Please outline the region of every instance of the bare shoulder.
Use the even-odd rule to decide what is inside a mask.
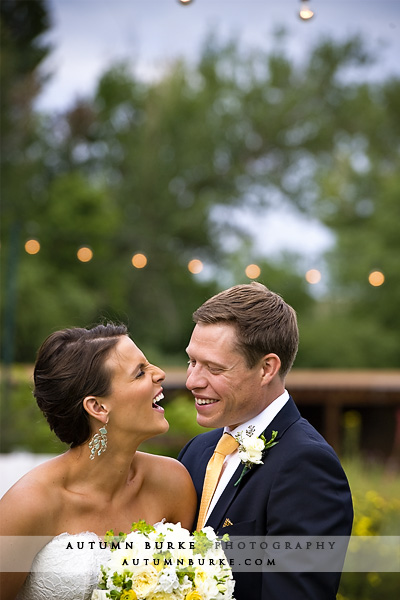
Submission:
[[[175,480],[182,484],[186,481],[190,482],[192,481],[190,476],[184,465],[174,458],[167,456],[161,456],[154,454],[148,454],[144,452],[141,452],[141,459],[146,470],[146,475],[157,478],[158,482],[163,481],[167,481],[170,483]]]
[[[52,516],[56,512],[58,494],[57,493],[57,467],[51,460],[34,468],[13,485],[0,500],[0,509],[2,516],[0,526],[0,535],[10,536],[19,535],[46,535],[51,534]]]
[[[143,453],[137,453],[141,455],[140,458],[143,465],[146,470],[146,475],[151,480],[157,481],[157,483],[168,482],[169,487],[174,483],[182,485],[191,484],[191,478],[188,472],[182,463],[175,459],[170,457]]]
[[[177,460],[169,457],[144,454],[141,458],[146,469],[146,478],[153,493],[162,499],[163,511],[163,515],[167,521],[174,522],[181,522],[182,526],[191,529],[197,504],[197,498],[194,486],[191,478],[185,467]]]

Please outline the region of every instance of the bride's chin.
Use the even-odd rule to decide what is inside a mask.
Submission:
[[[168,421],[164,418],[157,429],[157,431],[153,434],[156,435],[160,435],[167,432],[168,431],[170,426]]]
[[[164,433],[168,431],[170,426],[168,421],[165,418],[164,420],[164,425],[163,423],[164,427],[162,433]]]

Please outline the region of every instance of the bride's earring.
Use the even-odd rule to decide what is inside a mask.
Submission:
[[[97,454],[99,456],[106,451],[107,447],[107,431],[106,426],[108,423],[108,419],[105,425],[99,429],[99,433],[94,434],[92,438],[89,443],[90,453],[90,459],[93,460]]]

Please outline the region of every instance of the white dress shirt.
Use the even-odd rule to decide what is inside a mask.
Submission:
[[[283,394],[276,399],[260,413],[255,417],[244,423],[232,430],[228,427],[224,427],[224,432],[227,432],[234,436],[240,432],[244,433],[249,426],[253,426],[255,435],[261,435],[289,399],[289,394],[286,389]],[[206,517],[206,521],[223,492],[226,486],[234,474],[240,463],[238,450],[237,450],[225,458],[224,463],[223,470],[212,499]]]

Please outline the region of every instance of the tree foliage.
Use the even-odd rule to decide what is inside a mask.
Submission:
[[[32,110],[32,96],[28,102],[29,136],[22,116],[13,112],[11,96],[5,97],[2,117],[10,146],[17,148],[4,160],[4,256],[14,253],[10,232],[17,221],[20,229],[17,289],[17,359],[31,360],[40,341],[53,329],[73,325],[88,325],[101,317],[125,320],[140,345],[166,357],[181,356],[191,330],[191,313],[204,299],[226,284],[246,281],[244,266],[255,261],[263,268],[259,279],[286,298],[298,310],[302,337],[297,366],[398,366],[399,346],[392,326],[400,321],[394,300],[399,298],[397,214],[399,210],[399,80],[391,78],[381,83],[366,83],[361,74],[370,62],[364,41],[356,37],[342,43],[322,38],[302,64],[295,63],[285,52],[285,36],[280,36],[272,53],[262,50],[246,51],[234,41],[222,44],[210,34],[195,65],[177,59],[156,81],[139,80],[129,63],[117,64],[103,73],[92,96],[77,101],[64,115],[41,114]],[[335,233],[336,243],[327,259],[330,277],[326,297],[314,297],[304,282],[300,257],[284,256],[277,260],[255,254],[251,238],[236,216],[241,208],[267,212],[283,203],[326,224]],[[36,41],[47,20],[42,12],[41,24],[22,49],[10,43],[4,53],[10,83],[18,78],[18,61],[22,62],[28,77],[38,77],[38,65],[49,49]],[[40,238],[41,252],[33,257],[24,253],[20,245],[29,236]],[[368,272],[380,267],[387,277],[384,285],[375,289],[368,284]],[[186,265],[194,257],[204,261],[206,277],[193,276]],[[84,264],[77,261],[76,250],[84,244],[93,250],[93,260]],[[135,270],[131,262],[132,254],[146,254],[147,267]],[[11,40],[13,18],[2,11],[2,26]],[[45,8],[43,2],[20,2],[40,9]]]

